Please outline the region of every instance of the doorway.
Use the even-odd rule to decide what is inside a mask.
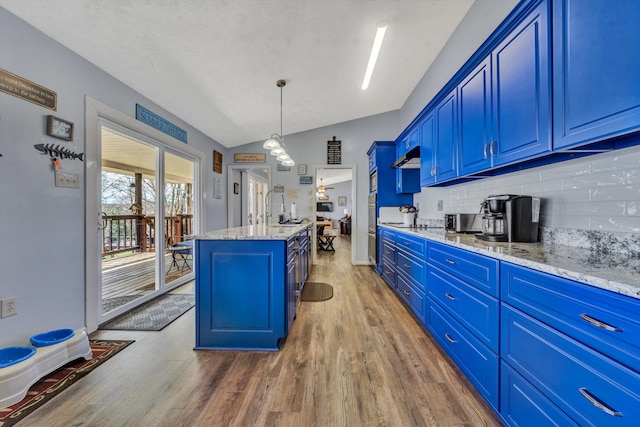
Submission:
[[[228,165],[227,169],[228,183],[227,196],[228,204],[227,227],[231,228],[248,225],[261,224],[265,222],[265,197],[271,185],[271,165],[256,166],[234,165]]]
[[[173,139],[113,109],[87,97],[85,105],[86,123],[86,275],[86,322],[88,333],[96,330],[99,325],[153,298],[193,279],[194,275],[192,236],[199,232],[201,219],[201,190],[203,153]]]

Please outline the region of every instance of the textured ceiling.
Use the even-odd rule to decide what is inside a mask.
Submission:
[[[0,5],[225,146],[231,147],[264,139],[280,129],[280,89],[275,85],[278,79],[288,80],[283,92],[283,130],[285,135],[397,109],[401,107],[472,4],[473,0],[89,0],[0,0]],[[363,92],[360,88],[376,28],[381,23],[389,26],[369,89]]]

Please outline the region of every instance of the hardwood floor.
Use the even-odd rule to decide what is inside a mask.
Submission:
[[[335,239],[336,253],[321,252],[309,280],[330,283],[334,288],[334,298],[321,302],[303,302],[299,308],[289,336],[280,352],[195,351],[194,308],[160,332],[99,331],[91,336],[106,339],[133,339],[137,341],[19,423],[25,426],[420,426],[491,426],[502,424],[378,275],[369,266],[350,266],[350,238],[342,236]]]

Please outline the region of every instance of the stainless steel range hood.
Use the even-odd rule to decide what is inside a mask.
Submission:
[[[415,169],[420,167],[420,146],[415,147],[399,158],[392,164],[391,168],[411,169]]]

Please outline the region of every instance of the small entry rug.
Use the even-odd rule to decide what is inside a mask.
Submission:
[[[130,330],[159,331],[190,309],[195,305],[195,294],[164,294],[138,307],[131,310],[100,326],[99,329],[106,330]]]
[[[327,283],[317,282],[307,282],[303,287],[301,296],[300,301],[324,301],[333,298],[333,287]]]
[[[12,426],[74,383],[113,356],[135,341],[128,340],[90,340],[90,345],[92,352],[92,357],[89,361],[82,358],[69,363],[36,382],[29,390],[26,397],[20,402],[5,408],[0,408],[0,427],[7,427]]]

